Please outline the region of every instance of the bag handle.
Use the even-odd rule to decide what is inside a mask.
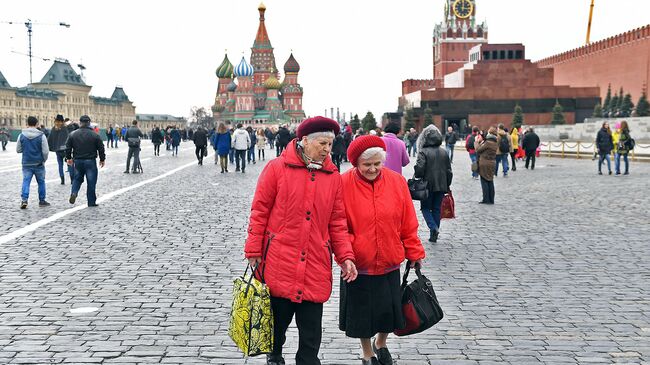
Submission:
[[[246,275],[248,271],[249,267],[250,268],[252,269],[251,274],[246,284],[246,289],[244,295],[247,296],[248,292],[248,291],[252,285],[252,281],[255,276],[255,272],[258,271],[259,265],[260,264],[255,264],[254,268],[249,264],[247,264],[246,267],[245,271],[242,277],[245,281],[246,279]]]
[[[410,272],[411,268],[411,264],[412,262],[411,260],[407,260],[405,272],[404,272],[402,280],[401,291],[405,289],[408,284],[408,276]],[[420,264],[416,264],[415,267],[415,271],[418,278],[422,278],[421,268]],[[423,279],[419,281],[421,282],[425,281]]]

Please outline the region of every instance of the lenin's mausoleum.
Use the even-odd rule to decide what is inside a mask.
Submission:
[[[521,44],[489,44],[488,39],[488,28],[486,23],[476,24],[476,0],[446,0],[444,20],[435,26],[433,38],[433,79],[425,80],[408,79],[402,82],[402,92],[398,104],[398,113],[388,113],[388,119],[400,119],[409,108],[419,128],[423,122],[425,109],[430,109],[434,124],[441,128],[454,124],[462,129],[469,124],[485,128],[499,123],[510,124],[515,107],[521,105],[526,125],[550,124],[554,106],[559,103],[562,107],[566,123],[580,123],[593,114],[594,107],[604,99],[609,84],[615,92],[621,87],[632,95],[633,100],[638,100],[643,90],[647,90],[650,71],[650,25],[533,63],[525,58],[525,46]]]

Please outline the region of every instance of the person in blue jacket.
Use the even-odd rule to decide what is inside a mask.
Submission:
[[[172,155],[178,156],[178,148],[180,144],[181,140],[181,134],[179,130],[178,130],[176,126],[174,126],[170,133],[171,142],[172,148]]]
[[[221,168],[221,173],[228,172],[228,160],[229,154],[231,147],[231,136],[229,132],[224,123],[220,123],[218,127],[217,132],[213,134],[212,139],[212,144],[215,151],[215,156],[218,156]]]

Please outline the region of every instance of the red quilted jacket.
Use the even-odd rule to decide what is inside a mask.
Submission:
[[[263,274],[272,296],[286,298],[294,302],[308,301],[322,303],[329,299],[332,288],[332,252],[339,264],[348,259],[355,260],[349,239],[341,185],[341,177],[328,156],[321,170],[309,170],[298,155],[295,139],[287,147],[280,157],[273,160],[267,164],[259,178],[252,206],[245,251],[246,258],[262,256],[263,260],[260,270]]]

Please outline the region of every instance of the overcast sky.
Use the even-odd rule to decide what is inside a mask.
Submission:
[[[68,22],[71,28],[34,24],[33,51],[35,56],[47,58],[62,57],[74,64],[83,63],[87,68],[84,74],[94,96],[110,96],[115,85],[122,85],[140,113],[159,113],[187,116],[191,106],[212,106],[217,86],[215,71],[227,49],[230,60],[236,65],[244,52],[248,61],[258,24],[258,0],[111,1],[32,0],[12,2],[0,11],[0,21],[24,21],[29,18],[34,22],[49,23]],[[340,107],[340,112],[364,114],[370,110],[379,118],[383,112],[395,110],[403,78],[432,78],[432,31],[435,24],[443,20],[444,0],[403,0],[399,1],[341,0],[316,1],[306,0],[267,0],[266,24],[278,65],[281,70],[292,48],[301,68],[299,80],[304,89],[304,105],[307,115],[322,115],[325,108]],[[585,41],[590,0],[477,0],[477,20],[488,22],[490,43],[525,43],[528,59],[536,60],[581,46]],[[650,0],[596,0],[591,37],[595,41],[649,24]],[[24,25],[0,24],[0,69],[12,86],[25,86],[29,81],[29,57],[11,52],[27,53],[27,32]],[[34,82],[39,81],[52,63],[34,57]]]

